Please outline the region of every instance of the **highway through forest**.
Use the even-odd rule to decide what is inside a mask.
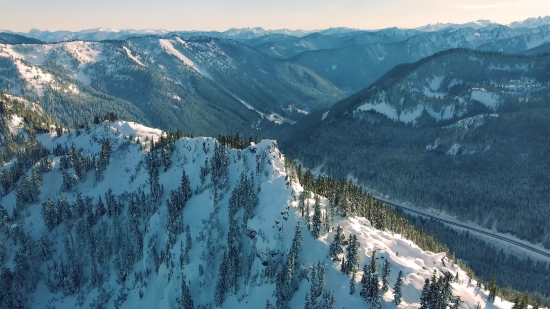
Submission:
[[[525,244],[505,237],[497,234],[495,234],[479,229],[462,224],[443,219],[435,216],[420,212],[412,209],[389,201],[384,199],[376,198],[380,201],[384,203],[407,212],[422,216],[445,223],[446,224],[455,226],[472,231],[506,242],[525,249],[530,251],[541,255],[547,258],[550,258],[550,254],[534,247]]]

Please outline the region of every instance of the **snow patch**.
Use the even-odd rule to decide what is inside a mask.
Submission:
[[[479,89],[472,90],[470,99],[478,101],[489,108],[493,110],[497,109],[500,103],[500,96],[492,92],[486,91],[486,90],[482,88],[477,88]]]
[[[141,66],[145,66],[140,60],[138,55],[137,57],[133,55],[129,49],[125,46],[123,46],[123,48],[126,52],[128,57],[139,65]]]
[[[64,91],[65,93],[70,92],[75,94],[79,94],[80,92],[76,86],[76,85],[71,84],[66,88],[68,89],[64,89]]]
[[[458,144],[453,144],[449,150],[447,152],[448,155],[452,155],[453,156],[457,155],[460,149],[460,145]]]
[[[454,79],[448,84],[447,89],[451,89],[453,86],[463,84],[463,81],[461,80]]]
[[[435,111],[435,110],[429,107],[426,108],[427,113],[432,117],[436,119],[436,121],[448,120],[453,118],[455,114],[455,109],[454,105],[448,105],[443,108],[439,111]]]
[[[120,132],[123,136],[127,136],[131,135],[139,137],[142,142],[146,139],[157,141],[163,133],[163,131],[159,129],[150,128],[143,125],[138,124],[134,122],[121,121],[118,121],[110,123],[110,128],[117,132]]]
[[[8,126],[10,130],[10,132],[14,134],[18,134],[22,132],[23,130],[23,123],[24,125],[23,118],[22,118],[16,115],[12,115],[10,121],[8,122]]]
[[[190,67],[200,74],[206,77],[210,78],[209,74],[202,70],[190,59],[184,55],[174,47],[171,41],[167,39],[159,39],[161,46],[165,49],[167,53],[172,55],[176,57],[180,60],[186,65]],[[180,43],[181,43],[185,45],[187,43],[186,42],[178,38]]]
[[[87,42],[77,41],[73,42],[62,43],[66,51],[71,54],[74,58],[78,60],[81,65],[88,63],[95,63],[104,60],[100,53],[102,52],[100,48],[101,45],[94,42]],[[98,47],[100,49],[94,49]]]
[[[439,139],[437,139],[433,144],[429,144],[426,146],[426,150],[429,151],[437,149],[439,146]]]
[[[497,114],[480,114],[482,115],[478,115],[460,120],[453,124],[443,127],[445,129],[470,130],[472,130],[484,124],[484,121],[486,117],[499,117],[499,115]]]
[[[411,111],[401,111],[400,115],[399,116],[399,121],[406,123],[406,124],[411,123],[415,123],[417,118],[421,117],[421,116],[424,110],[424,106],[420,105],[421,106],[417,106],[417,108]]]
[[[45,86],[49,85],[51,86],[54,81],[54,77],[50,74],[46,73],[36,66],[30,65],[26,63],[21,60],[15,60],[15,64],[21,76],[27,83],[27,87],[35,90],[35,92],[41,96],[43,95]]]
[[[368,103],[364,104],[357,108],[357,111],[368,111],[372,110],[384,115],[393,120],[398,120],[399,118],[397,109],[391,106],[387,103],[386,102],[382,102],[380,103],[375,104],[371,103]]]
[[[430,89],[433,91],[438,91],[444,78],[444,76],[434,76],[431,81],[427,81],[429,82]]]
[[[231,93],[230,94],[234,97],[246,107],[250,110],[252,110],[259,114],[261,118],[264,118],[268,120],[278,124],[287,123],[293,124],[297,122],[283,117],[280,115],[276,113],[272,113],[268,115],[256,109],[245,101],[239,98],[235,95]]]

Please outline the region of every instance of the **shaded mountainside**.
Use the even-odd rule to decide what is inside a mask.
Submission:
[[[550,164],[546,158],[550,153],[549,139],[550,96],[550,56],[521,56],[463,50],[452,50],[440,53],[413,64],[396,67],[372,86],[339,103],[316,119],[305,119],[310,129],[281,144],[284,150],[308,167],[320,167],[322,171],[334,176],[356,178],[369,189],[411,202],[421,207],[430,207],[445,210],[464,220],[476,221],[484,226],[517,236],[550,247],[550,232],[547,223],[550,219],[550,211],[547,206],[550,202]]]
[[[0,73],[0,89],[39,101],[45,110],[65,124],[71,124],[74,120],[91,119],[94,115],[114,112],[124,118],[174,131],[178,129],[194,134],[206,134],[213,135],[238,132],[245,134],[257,134],[257,129],[264,122],[293,122],[309,112],[329,107],[344,96],[337,88],[307,68],[290,62],[271,58],[243,44],[228,40],[207,38],[197,38],[186,41],[178,37],[162,38],[151,36],[120,41],[90,42],[72,42],[42,45],[0,45],[0,61],[4,69]]]

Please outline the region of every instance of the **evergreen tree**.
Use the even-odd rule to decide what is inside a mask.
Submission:
[[[292,297],[294,293],[299,287],[299,281],[296,275],[299,266],[298,263],[298,256],[300,252],[301,242],[301,226],[299,221],[296,227],[294,236],[288,256],[285,264],[277,275],[276,288],[275,294],[277,297],[277,307],[279,308],[286,307],[287,303]]]
[[[320,308],[323,309],[334,309],[335,307],[336,300],[333,293],[329,291],[325,290],[323,293],[323,297],[322,302]]]
[[[397,306],[398,305],[401,303],[402,295],[403,275],[403,272],[400,270],[398,274],[396,282],[394,286],[394,302]]]
[[[523,309],[528,309],[529,296],[528,296],[527,292],[523,292],[520,299],[521,307]]]
[[[369,297],[370,291],[371,290],[370,283],[371,285],[370,276],[371,278],[370,268],[369,268],[366,263],[363,267],[363,272],[361,280],[362,288],[360,292],[360,296],[366,299]]]
[[[185,250],[183,261],[185,264],[189,264],[190,263],[189,254],[190,249],[191,251],[192,244],[192,240],[190,232],[190,228],[188,224],[186,227],[186,241]]]
[[[303,218],[305,214],[306,206],[305,202],[306,196],[305,191],[304,191],[300,194],[298,202],[299,209],[301,213],[301,215]]]
[[[426,277],[421,294],[420,301],[420,309],[429,309],[431,308],[430,289],[430,280],[427,278]]]
[[[389,287],[388,277],[389,277],[391,271],[390,266],[388,259],[385,259],[385,260],[382,271],[382,292],[384,293],[388,291]]]
[[[217,307],[221,306],[224,300],[224,296],[226,291],[226,280],[228,269],[225,261],[227,261],[227,252],[224,251],[221,264],[218,273],[218,277],[215,288],[214,297],[214,302]]]
[[[342,230],[341,226],[338,226],[333,241],[330,246],[329,248],[329,252],[330,258],[334,261],[338,260],[339,259],[338,255],[342,253],[343,253],[342,244],[341,233],[342,235]]]
[[[358,255],[359,243],[355,234],[350,237],[350,241],[348,247],[346,248],[347,254],[347,258],[346,273],[348,274],[357,270],[359,265],[358,260]]]
[[[305,208],[306,214],[305,216],[306,220],[306,225],[309,231],[311,231],[311,221],[310,212],[309,203],[306,203],[306,210]]]
[[[354,294],[355,290],[355,284],[356,286],[355,280],[356,272],[353,272],[351,277],[350,278],[349,285],[350,291],[350,295]]]
[[[347,261],[346,263],[345,258],[343,255],[341,263],[340,270],[343,273],[347,273]]]
[[[105,209],[105,203],[104,205],[102,198],[101,200],[101,196],[98,197],[97,203],[95,207],[95,215],[97,219],[101,218],[106,212],[107,214],[107,209]]]
[[[313,265],[312,272],[311,280],[310,295],[312,299],[316,299],[321,295],[326,282],[325,273],[325,266],[319,262],[318,262]]]
[[[272,303],[271,303],[270,299],[267,299],[266,305],[266,309],[275,309]]]
[[[497,287],[496,282],[495,273],[493,273],[487,285],[487,289],[489,290],[489,295],[488,297],[489,301],[494,302],[499,290],[498,285]]]
[[[180,309],[194,309],[194,306],[190,291],[185,281],[185,278],[182,277],[181,282],[181,292],[180,303],[179,305]]]
[[[315,238],[319,238],[321,234],[322,222],[322,217],[321,219],[322,214],[321,212],[320,201],[318,195],[315,195],[314,213],[312,221],[312,236]]]
[[[54,207],[54,203],[52,200],[48,200],[48,201],[43,203],[42,206],[42,210],[41,212],[45,225],[48,229],[50,231],[57,226],[57,215],[56,211]]]
[[[375,289],[376,293],[372,302],[371,303],[371,308],[374,309],[382,309],[382,294],[380,289],[377,288]],[[378,285],[379,284],[375,285],[378,286]]]
[[[371,303],[374,308],[380,308],[381,306],[382,291],[381,293],[381,289],[380,291],[378,272],[373,272],[375,273],[371,273],[370,282],[370,288],[369,294],[367,300]]]
[[[520,299],[519,296],[516,296],[513,302],[514,303],[512,307],[510,308],[513,309],[523,309],[521,305]]]
[[[451,309],[459,309],[460,307],[461,301],[459,296],[455,297],[457,298],[453,298],[452,304],[450,308]]]
[[[305,299],[305,304],[304,309],[316,309],[314,308],[313,308],[310,300],[309,293],[306,292]]]
[[[185,170],[183,168],[182,173],[181,183],[179,188],[181,192],[183,202],[185,203],[192,197],[193,193],[190,182],[189,178]]]

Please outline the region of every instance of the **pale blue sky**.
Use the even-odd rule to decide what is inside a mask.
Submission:
[[[78,0],[0,0],[0,29],[25,32],[32,28],[44,30],[78,30],[101,27],[119,29],[127,28],[136,29],[199,30],[226,30],[232,27],[250,27],[259,26],[268,29],[286,28],[307,30],[342,26],[365,29],[377,29],[389,27],[414,27],[437,22],[451,22],[460,23],[482,19],[503,23],[534,17],[550,15],[550,0],[302,0],[281,0],[277,1],[257,0]]]

